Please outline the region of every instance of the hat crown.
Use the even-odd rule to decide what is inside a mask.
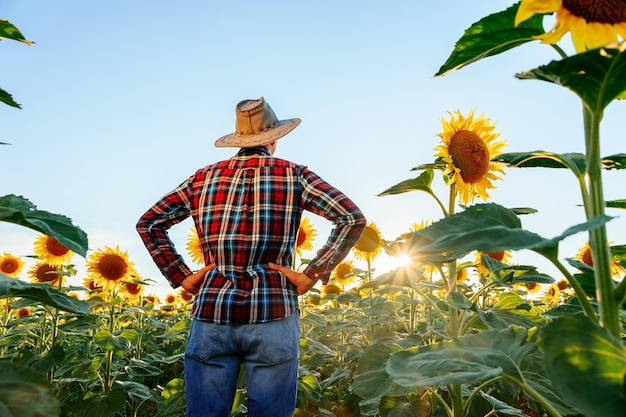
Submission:
[[[236,132],[237,136],[246,136],[260,133],[278,125],[279,121],[270,105],[262,97],[255,100],[244,100],[238,103],[236,107]]]
[[[235,132],[223,136],[215,141],[215,147],[238,147],[242,148],[260,146],[268,144],[286,135],[299,125],[301,121],[299,118],[295,118],[279,120],[270,105],[262,97],[258,99],[241,100],[236,106],[236,121]]]

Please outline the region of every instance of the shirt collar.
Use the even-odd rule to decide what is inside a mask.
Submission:
[[[237,154],[237,156],[243,156],[260,155],[271,156],[271,154],[268,149],[264,146],[257,146],[255,147],[245,148],[241,148]]]

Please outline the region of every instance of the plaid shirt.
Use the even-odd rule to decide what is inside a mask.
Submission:
[[[137,230],[159,269],[175,289],[192,272],[170,241],[167,231],[171,226],[191,216],[197,229],[206,265],[215,262],[216,267],[208,272],[195,300],[192,313],[195,318],[219,324],[241,324],[266,322],[287,317],[297,309],[297,294],[294,287],[283,274],[268,267],[269,262],[291,267],[302,211],[306,210],[330,220],[334,225],[328,240],[303,271],[309,278],[318,278],[327,283],[331,272],[345,257],[359,238],[365,226],[366,220],[357,206],[347,197],[304,166],[271,156],[265,147],[241,149],[236,156],[201,169],[160,200],[141,217],[137,224]]]

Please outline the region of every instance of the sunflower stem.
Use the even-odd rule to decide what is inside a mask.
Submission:
[[[601,324],[613,335],[619,338],[620,334],[619,309],[614,296],[614,284],[611,277],[611,258],[607,235],[606,226],[601,226],[589,231],[589,244],[591,249],[595,276],[596,291]],[[591,111],[588,107],[583,106],[583,113],[586,149],[586,164],[590,195],[589,202],[590,206],[587,212],[588,220],[604,214],[604,202],[602,181],[599,128],[602,117],[602,110]]]

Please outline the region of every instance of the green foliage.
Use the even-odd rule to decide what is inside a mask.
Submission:
[[[588,318],[580,315],[565,314],[551,321],[542,332],[542,343],[545,353],[546,370],[557,391],[566,398],[571,399],[572,403],[585,415],[600,415],[610,417],[622,416],[626,406],[625,380],[626,376],[626,349],[621,342]]]
[[[72,220],[63,215],[51,213],[47,211],[37,209],[37,207],[27,199],[23,197],[14,195],[5,195],[0,198],[0,221],[12,223],[32,229],[56,239],[63,245],[82,256],[85,256],[88,249],[88,239],[86,233],[78,227],[72,224]]]
[[[84,301],[73,298],[66,295],[51,287],[38,284],[31,284],[5,276],[4,274],[0,273],[0,299],[5,298],[15,298],[19,297],[38,301],[44,304],[64,311],[81,314],[88,314],[90,311],[89,305]]]

